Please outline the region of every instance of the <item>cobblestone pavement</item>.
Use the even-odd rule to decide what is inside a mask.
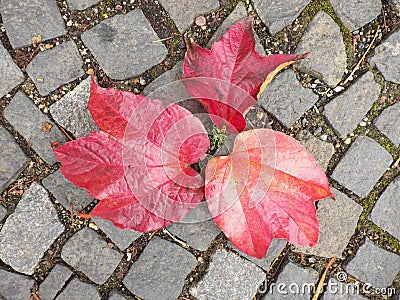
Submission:
[[[245,2],[230,0],[126,0],[122,1],[94,0],[1,0],[0,93],[0,299],[167,299],[309,299],[318,292],[320,299],[399,299],[400,287],[400,60],[399,0],[296,0],[292,1],[252,0]],[[281,130],[299,139],[315,156],[329,177],[337,201],[328,198],[317,203],[321,234],[315,248],[295,247],[282,240],[274,240],[265,258],[255,259],[234,248],[209,218],[207,208],[201,204],[186,217],[187,223],[175,224],[156,232],[142,234],[134,231],[117,229],[110,222],[96,218],[88,220],[78,217],[76,211],[89,212],[97,202],[65,180],[59,170],[49,144],[83,136],[97,129],[87,109],[90,75],[96,75],[101,85],[148,94],[167,83],[180,78],[185,46],[181,34],[186,33],[203,46],[211,46],[233,23],[253,13],[258,52],[270,54],[281,52],[311,52],[309,58],[280,73],[269,86],[247,119],[251,124],[266,116],[274,129]],[[322,291],[316,292],[317,283],[324,283]],[[197,16],[205,16],[205,25],[201,23]],[[200,219],[209,219],[203,222],[189,223]]]

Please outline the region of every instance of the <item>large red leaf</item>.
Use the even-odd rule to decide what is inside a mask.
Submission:
[[[257,129],[240,133],[236,138],[233,151],[229,156],[217,157],[210,160],[206,168],[206,200],[214,220],[236,247],[250,255],[260,258],[265,255],[273,238],[284,238],[295,245],[306,246],[312,246],[317,243],[319,232],[314,201],[327,197],[332,196],[327,178],[324,172],[312,156],[294,139],[282,133],[267,129]]]
[[[111,221],[119,227],[145,231],[158,229],[181,219],[200,202],[203,196],[204,181],[198,173],[189,166],[205,156],[205,151],[209,146],[209,140],[206,132],[200,121],[184,108],[173,103],[165,109],[159,100],[151,100],[147,98],[139,98],[126,92],[122,94],[114,90],[96,87],[92,81],[92,90],[96,90],[90,100],[95,100],[91,112],[96,111],[98,126],[108,132],[95,132],[86,137],[81,138],[54,149],[57,160],[62,163],[61,170],[65,177],[76,185],[87,189],[90,195],[101,200],[90,215],[102,217]],[[109,119],[102,117],[109,112]]]
[[[300,59],[304,58],[307,54],[294,55],[290,54],[282,54],[267,56],[261,56],[255,49],[255,42],[252,29],[252,18],[249,17],[237,23],[228,30],[221,40],[214,44],[211,50],[201,47],[194,43],[188,42],[184,65],[184,75],[186,79],[184,83],[189,93],[204,105],[211,115],[214,123],[219,127],[226,126],[229,133],[241,131],[245,128],[245,120],[243,115],[249,107],[255,104],[257,100],[257,96],[281,69]]]

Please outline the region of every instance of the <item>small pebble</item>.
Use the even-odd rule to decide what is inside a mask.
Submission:
[[[346,138],[344,142],[347,146],[348,145],[351,143],[352,139],[350,138]]]
[[[202,26],[206,25],[206,18],[203,16],[198,16],[195,20],[195,24],[198,26]]]
[[[362,121],[360,122],[360,126],[365,127],[367,125],[366,122]]]

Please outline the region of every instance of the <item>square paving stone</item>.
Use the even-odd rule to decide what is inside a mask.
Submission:
[[[323,113],[328,119],[341,136],[345,136],[355,129],[357,125],[365,116],[370,109],[375,100],[377,100],[379,96],[381,88],[374,80],[373,74],[371,72],[367,72],[355,83],[347,90],[338,96],[325,106]]]
[[[29,277],[10,272],[0,269],[0,299],[5,300],[26,300],[30,298],[31,294],[31,289],[35,281]]]
[[[100,300],[101,298],[97,289],[94,285],[92,285],[85,283],[81,282],[77,279],[73,279],[67,286],[63,292],[55,299],[58,300],[83,300],[81,299],[90,300]]]
[[[39,52],[29,64],[26,69],[27,72],[34,82],[39,92],[44,97],[57,88],[78,78],[85,74],[82,65],[83,63],[78,50],[74,42],[72,41],[68,41],[49,50]]]
[[[122,258],[122,254],[115,250],[108,247],[108,244],[94,231],[88,228],[84,228],[70,238],[64,246],[62,250],[61,256],[64,261],[79,271],[83,272],[87,276],[93,281],[98,284],[103,284],[110,276],[118,265]]]
[[[196,264],[196,259],[188,252],[175,244],[166,241],[160,238],[156,237],[149,242],[144,251],[133,265],[123,281],[126,286],[131,292],[140,297],[146,299],[157,299],[164,300],[176,299],[181,292],[184,284],[184,280]]]
[[[24,75],[22,72],[13,61],[10,55],[4,47],[0,43],[0,74],[2,74],[0,81],[0,97],[3,97],[5,95],[16,86],[21,83],[24,79]]]
[[[336,200],[329,198],[323,199],[318,202],[317,218],[320,225],[320,233],[318,243],[313,247],[296,247],[297,251],[300,251],[304,253],[330,258],[331,257],[343,258],[342,253],[355,231],[360,214],[361,215],[363,208],[358,204],[339,191],[332,188],[331,191],[336,196]]]
[[[11,44],[13,48],[23,47],[32,44],[32,39],[40,34],[43,40],[45,40],[66,34],[64,23],[55,1],[53,0],[26,0],[22,1],[8,0],[2,0],[0,3],[0,9],[4,25]]]
[[[178,223],[175,223],[166,228],[169,230],[169,231],[188,243],[193,248],[204,251],[212,240],[222,231],[217,227],[210,214],[206,202],[201,202],[198,206],[191,210],[188,215],[184,218]]]
[[[386,189],[377,201],[371,213],[370,217],[373,222],[377,225],[391,234],[400,240],[400,228],[399,224],[400,216],[400,177],[397,177]]]
[[[252,263],[231,252],[224,250],[217,250],[212,256],[208,270],[205,276],[194,287],[190,288],[190,294],[199,299],[215,300],[224,299],[231,299],[252,300],[259,287],[265,281],[265,274],[259,267]]]
[[[392,161],[392,156],[381,146],[378,143],[366,136],[360,136],[353,144],[339,163],[332,174],[332,178],[336,180],[343,185],[363,198],[367,196],[369,192],[390,165]]]
[[[42,186],[34,182],[24,193],[13,214],[9,216],[0,232],[0,259],[5,263],[9,265],[15,270],[25,274],[31,275],[45,252],[58,236],[64,231],[64,227],[60,222],[55,208],[49,199],[47,192]]]
[[[260,105],[280,120],[285,126],[290,127],[309,109],[313,106],[318,99],[317,95],[313,93],[311,89],[303,88],[297,79],[295,73],[291,70],[287,70],[277,75],[271,83],[260,96],[259,101]]]
[[[4,111],[4,116],[10,123],[25,139],[42,159],[47,163],[52,164],[56,162],[56,160],[51,147],[51,143],[56,142],[64,143],[67,139],[64,135],[33,103],[23,92],[18,92]],[[51,127],[48,133],[41,128],[45,125],[50,125]]]
[[[399,119],[400,111],[400,103],[397,103],[385,109],[381,115],[377,118],[375,123],[376,127],[390,139],[396,146],[400,146],[400,117]]]
[[[101,67],[107,75],[114,79],[123,79],[132,77],[142,73],[153,66],[163,61],[167,54],[167,50],[161,42],[154,42],[160,39],[154,31],[140,9],[137,9],[124,15],[117,15],[109,19],[105,20],[96,26],[82,34],[82,39],[85,44],[91,51],[94,56],[98,61]]]
[[[99,2],[99,0],[67,0],[67,2],[69,6],[72,11],[81,10],[83,10]]]
[[[19,172],[26,164],[28,160],[27,158],[19,146],[15,141],[12,135],[8,133],[6,129],[0,125],[0,151],[1,155],[0,166],[0,192],[2,192],[13,179],[17,176]]]
[[[315,270],[311,269],[304,269],[297,266],[292,263],[290,263],[284,267],[283,271],[279,274],[276,282],[272,284],[271,288],[267,294],[261,299],[263,300],[278,299],[276,300],[285,299],[300,299],[309,300],[311,293],[313,293],[318,282],[318,278],[319,274]]]
[[[46,278],[41,284],[39,288],[39,295],[41,300],[50,300],[54,299],[57,294],[62,288],[66,282],[72,274],[72,271],[62,265],[58,264],[54,266],[54,267]]]
[[[50,112],[55,121],[74,135],[76,138],[89,135],[92,132],[99,130],[94,121],[88,109],[88,104],[90,93],[90,84],[91,78],[89,77],[81,82],[78,86],[68,93],[62,98],[50,106]]]
[[[160,3],[167,11],[173,20],[177,27],[180,32],[182,33],[191,25],[195,18],[197,16],[215,9],[219,8],[219,2],[216,0],[201,1],[193,0],[161,0]]]
[[[85,189],[78,187],[74,185],[64,177],[59,170],[54,173],[43,179],[42,182],[45,188],[49,190],[58,201],[62,204],[65,209],[70,210],[70,204],[72,204],[74,211],[80,211],[93,201],[93,200],[88,194]]]
[[[6,214],[7,211],[6,208],[4,208],[0,203],[0,221],[3,219]]]
[[[400,270],[400,256],[382,249],[377,246],[367,238],[366,241],[358,250],[355,257],[350,261],[346,268],[347,272],[362,281],[376,288],[382,288],[390,285]]]

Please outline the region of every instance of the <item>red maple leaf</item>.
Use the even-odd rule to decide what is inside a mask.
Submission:
[[[314,201],[327,197],[332,196],[327,178],[324,172],[305,148],[292,138],[282,133],[268,129],[257,129],[240,133],[235,139],[234,149],[230,155],[214,157],[208,164],[206,168],[206,201],[215,222],[237,248],[254,257],[261,258],[265,255],[273,238],[284,238],[295,245],[304,246],[312,246],[317,243],[319,232]]]
[[[250,106],[254,105],[257,100],[257,96],[280,70],[298,60],[307,56],[309,54],[280,54],[268,56],[261,56],[255,49],[255,42],[252,29],[252,18],[248,17],[230,28],[220,40],[213,45],[211,50],[203,48],[192,42],[187,42],[187,49],[184,64],[185,85],[190,95],[203,104],[210,114],[213,121],[220,129],[225,125],[228,133],[242,132],[246,125],[244,115]]]

